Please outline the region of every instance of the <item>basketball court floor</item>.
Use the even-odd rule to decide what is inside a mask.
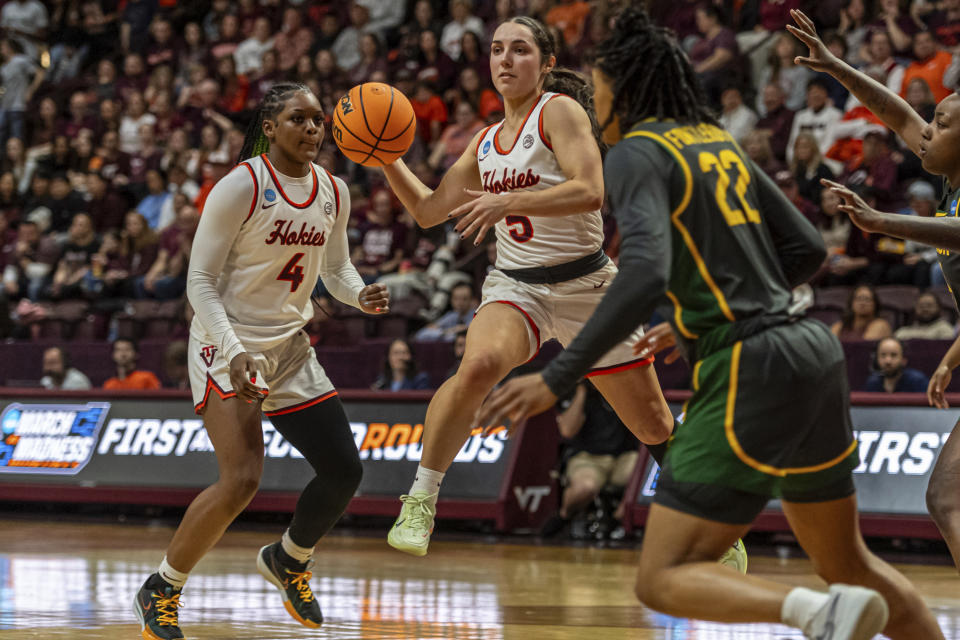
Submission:
[[[434,542],[427,558],[415,558],[391,550],[382,538],[332,535],[320,546],[312,582],[327,619],[323,629],[311,630],[296,625],[285,613],[278,594],[255,570],[255,555],[259,547],[275,538],[262,526],[256,530],[231,531],[195,570],[182,596],[181,625],[190,640],[385,639],[646,640],[746,640],[802,638],[798,631],[778,625],[722,625],[667,617],[644,609],[632,595],[636,550],[473,542]],[[132,596],[146,576],[155,569],[173,530],[167,525],[96,524],[0,519],[0,637],[4,640],[37,639],[140,639],[132,610]],[[898,564],[917,585],[938,618],[948,640],[960,640],[960,579],[951,565]],[[805,559],[755,556],[750,558],[750,572],[813,587],[820,585]]]

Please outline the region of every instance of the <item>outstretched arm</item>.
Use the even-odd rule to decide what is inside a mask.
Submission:
[[[432,190],[427,186],[399,159],[389,165],[383,166],[384,174],[394,192],[419,225],[424,228],[431,227],[448,220],[448,214],[462,204],[472,199],[467,190],[482,190],[476,150],[482,131],[476,134],[462,155],[446,173],[436,189]]]
[[[802,11],[792,9],[791,14],[797,25],[787,25],[787,29],[810,49],[807,57],[796,57],[795,62],[817,71],[828,73],[840,82],[891,129],[899,135],[914,153],[918,153],[926,123],[903,99],[883,85],[833,55],[826,47],[817,34],[813,23]]]
[[[952,217],[944,217],[932,218],[880,212],[867,205],[862,198],[845,186],[829,180],[824,179],[820,181],[844,201],[839,208],[850,216],[852,222],[858,227],[870,233],[877,233],[918,242],[931,246],[960,252],[960,221]]]

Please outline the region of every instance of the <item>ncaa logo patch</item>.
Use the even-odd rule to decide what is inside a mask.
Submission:
[[[0,414],[0,473],[37,473],[55,475],[75,475],[85,467],[91,458],[101,429],[110,407],[110,403],[60,404],[29,404],[11,403]]]
[[[329,215],[333,213],[333,204],[329,201],[328,201],[324,204],[323,208],[325,214]]]
[[[273,202],[276,198],[276,192],[269,188],[264,191],[264,198],[269,202]]]
[[[482,145],[480,159],[485,158],[489,154],[491,146],[491,142],[488,140]]]
[[[534,143],[534,137],[529,133],[524,136],[522,144],[524,149],[528,149],[532,147]]]

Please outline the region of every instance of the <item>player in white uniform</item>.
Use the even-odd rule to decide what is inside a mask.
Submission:
[[[219,479],[191,503],[157,572],[149,577],[135,598],[134,607],[141,622],[143,637],[149,640],[183,639],[178,623],[179,596],[187,575],[255,495],[263,467],[262,411],[286,439],[301,452],[317,474],[304,489],[283,539],[261,549],[257,559],[259,571],[281,591],[288,613],[304,626],[319,627],[323,617],[310,588],[307,564],[316,543],[339,518],[359,484],[362,471],[352,433],[337,394],[318,361],[303,328],[312,316],[311,293],[319,275],[334,298],[375,315],[388,311],[387,289],[379,284],[365,286],[349,258],[346,230],[351,207],[346,184],[313,163],[323,137],[323,113],[319,101],[305,85],[286,83],[270,88],[248,132],[241,163],[215,185],[207,200],[193,246],[188,279],[188,297],[196,312],[190,333],[190,377],[196,411],[204,416],[205,427],[218,457]]]
[[[501,24],[494,34],[490,58],[492,76],[505,104],[505,121],[479,132],[459,160],[447,171],[435,192],[424,186],[400,160],[383,169],[392,188],[420,225],[429,227],[461,215],[457,228],[463,237],[474,236],[478,243],[492,226],[497,233],[497,268],[485,280],[480,307],[468,331],[465,355],[457,373],[437,391],[427,411],[421,463],[409,494],[401,496],[403,508],[387,539],[397,549],[416,555],[426,554],[441,480],[470,432],[473,417],[485,396],[509,371],[533,357],[542,343],[555,336],[563,344],[573,338],[599,302],[617,270],[601,251],[603,184],[601,158],[590,115],[578,101],[567,95],[544,92],[545,85],[589,96],[587,85],[576,74],[555,71],[554,42],[542,24],[524,16]],[[649,359],[633,356],[632,347],[639,332],[598,360],[591,380],[635,435],[650,446],[666,442],[674,424]]]

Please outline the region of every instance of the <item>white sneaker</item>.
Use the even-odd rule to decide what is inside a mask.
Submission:
[[[742,574],[746,574],[748,563],[748,556],[742,539],[738,539],[721,557],[718,562],[722,565],[727,566],[737,571]]]
[[[437,494],[430,495],[424,492],[418,492],[413,495],[403,495],[399,498],[403,504],[402,510],[395,523],[388,533],[388,543],[395,549],[417,556],[422,556],[426,555],[430,539],[433,529],[436,510],[432,502],[436,499]]]
[[[834,584],[829,587],[829,599],[816,614],[804,630],[805,636],[811,640],[869,640],[881,632],[886,625],[889,615],[888,605],[881,595],[876,591],[862,587],[840,584]]]

